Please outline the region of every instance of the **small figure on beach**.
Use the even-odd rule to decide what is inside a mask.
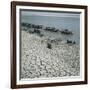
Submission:
[[[71,40],[67,40],[67,44],[72,44],[72,41]]]
[[[74,42],[71,40],[67,40],[67,44],[76,44],[75,40]]]
[[[50,43],[47,43],[47,48],[52,49],[52,47]]]
[[[67,29],[66,29],[62,31],[59,31],[63,34],[69,35],[73,35],[73,33]]]
[[[74,44],[76,44],[75,40],[73,43]]]

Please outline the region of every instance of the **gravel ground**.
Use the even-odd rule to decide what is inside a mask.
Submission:
[[[21,47],[21,72],[20,76],[22,79],[29,78],[31,79],[36,78],[42,78],[57,77],[74,76],[79,76],[80,74],[80,60],[79,62],[80,58],[79,51],[80,50],[79,45],[73,44],[75,45],[69,45],[65,43],[60,42],[57,44],[53,43],[51,49],[47,48],[47,46],[48,40],[44,37],[42,37],[42,38],[34,34],[30,34],[25,31],[21,31],[21,44],[22,42]]]

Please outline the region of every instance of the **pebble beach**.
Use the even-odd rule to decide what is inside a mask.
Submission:
[[[73,44],[67,44],[66,41],[60,40],[59,40],[57,44],[57,42],[50,44],[52,45],[51,48],[47,48],[47,43],[49,43],[49,39],[45,36],[41,37],[43,38],[40,37],[36,34],[31,34],[24,30],[21,30],[21,72],[20,76],[22,80],[23,79],[30,78],[30,79],[37,78],[42,78],[57,77],[74,76],[79,76],[80,74],[80,49],[79,45],[75,44],[71,45]]]

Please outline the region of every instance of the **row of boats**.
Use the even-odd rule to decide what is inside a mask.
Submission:
[[[60,30],[55,28],[56,27],[47,27],[47,25],[44,29],[43,27],[45,26],[41,25],[38,25],[26,23],[21,23],[21,26],[28,28],[34,28],[33,33],[35,32],[40,33],[40,30],[38,29],[41,29],[52,32],[61,32],[61,34],[72,35],[73,35],[73,33],[67,29]],[[30,31],[29,30],[29,32],[30,32]],[[32,34],[32,31],[31,32]]]

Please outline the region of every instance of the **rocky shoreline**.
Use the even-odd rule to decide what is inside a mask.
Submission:
[[[79,45],[70,43],[67,43],[67,41],[62,41],[62,39],[56,39],[56,42],[54,39],[50,40],[49,41],[49,37],[45,36],[41,37],[36,34],[33,34],[28,32],[24,30],[21,30],[21,44],[22,42],[21,47],[21,74],[20,76],[22,79],[27,78],[33,79],[34,78],[43,78],[56,77],[73,76],[79,76],[80,74],[80,57],[79,52],[80,48]]]

